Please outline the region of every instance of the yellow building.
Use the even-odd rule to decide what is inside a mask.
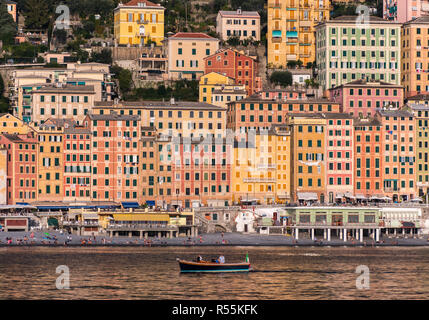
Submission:
[[[34,132],[34,130],[20,119],[8,113],[4,113],[0,114],[0,132],[1,134],[5,133],[12,134],[27,134],[30,132]]]
[[[291,163],[292,172],[291,187],[292,193],[291,197],[294,202],[303,201],[315,201],[324,202],[326,198],[326,180],[325,176],[326,170],[325,145],[326,119],[324,115],[319,113],[307,114],[300,114],[294,113],[288,115],[288,123],[291,128],[292,136],[291,149],[293,150],[292,155],[292,165]]]
[[[39,177],[39,181],[38,200],[43,201],[62,201],[64,194],[63,171],[64,173],[63,157],[64,119],[49,119],[37,128],[37,130],[39,145],[39,167],[38,171]]]
[[[114,9],[114,34],[116,41],[119,45],[144,45],[150,42],[155,42],[159,47],[164,39],[164,10],[166,9],[159,4],[156,4],[146,0],[132,0],[124,4],[120,3],[117,8]]]
[[[429,75],[428,71],[429,67],[429,56],[427,53],[427,45],[429,42],[429,34],[427,31],[429,27],[429,17],[425,16],[407,22],[403,24],[401,32],[401,77],[402,75],[401,83],[405,89],[405,98],[417,95],[421,93],[429,94]]]
[[[268,47],[268,66],[272,68],[282,67],[286,67],[288,61],[296,61],[300,60],[306,65],[315,61],[315,25],[322,21],[329,20],[330,0],[268,0],[268,31],[267,35]]]
[[[212,94],[215,90],[215,86],[224,85],[234,85],[234,79],[216,72],[211,72],[204,75],[200,78],[199,87],[199,102],[205,102],[211,104],[213,103],[212,98]]]
[[[234,159],[232,173],[232,187],[233,203],[240,203],[248,201],[255,201],[262,204],[285,203],[290,201],[291,163],[291,137],[289,127],[284,125],[270,127],[269,130],[249,132],[248,142],[236,142],[234,150]]]

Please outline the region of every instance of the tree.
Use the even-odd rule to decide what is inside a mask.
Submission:
[[[238,46],[240,43],[240,38],[237,36],[229,36],[227,40],[227,43],[231,46]]]
[[[6,45],[13,44],[14,42],[14,38],[16,34],[17,26],[13,19],[12,15],[11,15],[7,12],[7,8],[4,2],[0,0],[0,40]]]
[[[48,1],[44,0],[26,0],[24,4],[23,14],[25,18],[25,22],[26,28],[31,29],[46,29],[48,26],[51,19],[51,12],[49,9]]]
[[[0,76],[0,112],[2,113],[9,112],[9,100],[5,97],[4,96],[4,92],[5,88],[3,79],[1,75]]]
[[[287,86],[292,84],[292,76],[291,72],[287,71],[276,71],[272,73],[270,77],[270,82],[276,84],[276,85]]]
[[[102,63],[107,64],[111,64],[112,62],[112,52],[110,49],[104,48],[100,51],[102,52],[92,52],[91,57],[91,61],[94,62]]]

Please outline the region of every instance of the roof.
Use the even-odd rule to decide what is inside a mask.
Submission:
[[[12,142],[19,143],[37,143],[35,137],[27,137],[30,139],[35,139],[33,140],[34,141],[25,139],[26,135],[21,135],[4,133],[2,135],[6,138]]]
[[[48,127],[54,127],[52,126],[59,127],[64,127],[67,123],[67,126],[71,126],[75,125],[75,121],[72,119],[51,118],[50,118],[40,125],[41,128]],[[52,123],[49,123],[50,122]]]
[[[383,117],[413,117],[413,115],[411,112],[404,110],[378,110],[379,114]]]
[[[58,87],[46,86],[39,89],[33,91],[33,93],[85,93],[95,93],[93,85],[85,86],[63,85],[62,87]]]
[[[157,4],[147,0],[132,0],[128,2],[117,7],[131,6],[135,7],[139,7],[140,5],[138,4],[143,4],[143,7],[155,7],[164,8],[159,4]]]
[[[354,124],[354,126],[381,126],[381,122],[377,119],[375,118],[372,118],[368,119],[355,119]]]
[[[353,119],[353,116],[349,114],[345,113],[325,113],[326,118],[329,119]]]
[[[303,104],[307,103],[308,104],[320,103],[329,104],[339,104],[339,102],[335,102],[327,99],[301,99],[303,100],[296,99],[277,101],[279,100],[271,100],[263,99],[258,95],[254,95],[238,101],[237,100],[238,103],[245,102],[265,103],[269,103],[271,101],[277,103],[281,103],[285,104],[290,103],[294,104],[298,103]]]
[[[413,19],[404,23],[403,25],[406,26],[404,25],[416,24],[429,23],[429,16],[422,16],[420,17],[419,17],[415,19]]]
[[[398,85],[391,83],[380,81],[367,81],[363,79],[359,79],[359,80],[352,81],[333,88],[329,88],[329,90],[334,90],[343,87],[357,87],[355,86],[361,87],[359,86],[366,87],[391,87],[404,88],[400,85]]]
[[[204,33],[200,33],[184,32],[178,32],[167,39],[175,38],[178,39],[199,39],[214,40],[219,41],[219,39],[215,38],[212,37]]]
[[[258,12],[256,11],[241,11],[241,13],[238,12],[238,10],[234,11],[228,11],[223,10],[219,11],[219,14],[223,16],[249,16],[257,18],[260,18],[260,16]]]
[[[104,121],[102,120],[113,121],[136,121],[140,120],[140,116],[136,115],[122,115],[115,113],[111,113],[113,114],[90,114],[89,116],[91,120],[99,120]]]
[[[214,56],[216,56],[226,51],[230,51],[235,53],[236,55],[240,55],[256,61],[257,57],[253,57],[237,50],[236,49],[228,48],[223,48],[225,49],[220,49],[218,50],[214,53],[208,56],[204,57],[204,61],[205,60]]]
[[[221,89],[215,89],[213,92],[213,94],[247,94],[247,91],[243,89],[228,88],[225,88]]]
[[[408,101],[413,100],[429,100],[429,94],[420,94],[410,97],[407,98]]]
[[[170,109],[189,110],[193,110],[197,111],[202,110],[206,110],[225,111],[225,109],[214,105],[203,102],[197,102],[177,101],[172,104],[171,101],[148,101],[134,102],[122,101],[116,104],[112,101],[97,101],[94,103],[94,107],[99,109],[105,107],[121,108],[126,107],[140,109]]]

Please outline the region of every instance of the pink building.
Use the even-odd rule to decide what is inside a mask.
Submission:
[[[37,200],[38,176],[38,140],[32,132],[26,135],[10,134],[4,134],[0,136],[0,147],[7,149],[7,204],[15,204],[18,202],[32,202]]]
[[[326,141],[327,181],[327,191],[329,203],[338,202],[343,202],[346,196],[350,196],[354,194],[353,182],[353,174],[354,166],[353,159],[354,135],[353,116],[343,113],[326,113],[327,126],[326,131],[327,136]]]
[[[90,196],[91,186],[91,132],[89,127],[79,126],[73,123],[64,128],[64,201],[87,201],[91,200]]]
[[[84,126],[89,126],[92,136],[92,150],[91,167],[92,171],[91,192],[91,200],[100,201],[131,202],[137,202],[139,190],[138,184],[139,174],[139,143],[141,136],[141,125],[140,116],[136,115],[121,115],[114,112],[110,114],[100,114],[88,115],[84,121]]]
[[[304,100],[307,98],[306,94],[306,90],[302,89],[285,88],[283,89],[265,89],[258,93],[263,100]]]
[[[388,20],[397,22],[404,23],[411,20],[425,15],[429,15],[429,0],[383,0],[383,17]]]
[[[363,117],[374,116],[376,112],[384,107],[390,106],[394,108],[398,108],[402,106],[404,102],[404,91],[402,86],[380,81],[373,81],[358,80],[333,88],[329,89],[330,99],[331,101],[340,103],[340,108],[341,112],[347,113],[355,117]]]

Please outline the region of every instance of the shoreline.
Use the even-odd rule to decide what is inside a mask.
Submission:
[[[316,241],[306,238],[295,240],[292,236],[282,235],[271,235],[228,233],[222,234],[218,233],[204,234],[195,237],[159,238],[154,237],[146,239],[141,239],[138,237],[109,237],[102,235],[94,236],[84,236],[64,234],[58,231],[32,231],[28,232],[0,232],[0,248],[17,247],[29,248],[34,247],[49,247],[62,248],[71,247],[75,248],[79,247],[83,248],[90,247],[100,248],[101,247],[145,247],[149,248],[154,247],[158,248],[165,247],[235,247],[239,246],[248,247],[338,247],[361,247],[365,248],[378,247],[429,247],[428,234],[421,238],[383,238],[378,243],[369,238],[361,242],[354,240],[345,241],[335,238],[329,241],[321,239]],[[71,239],[67,239],[71,235]]]

